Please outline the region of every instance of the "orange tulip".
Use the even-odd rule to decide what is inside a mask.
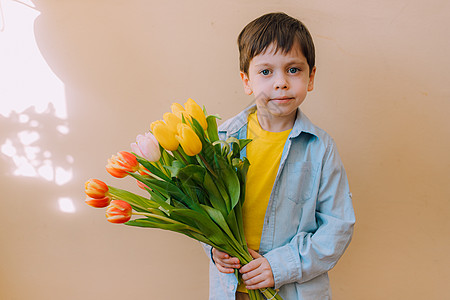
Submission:
[[[205,131],[207,128],[207,123],[205,115],[203,111],[199,105],[193,100],[190,97],[185,104],[184,103],[185,109],[189,114],[189,115],[197,120]]]
[[[151,129],[153,134],[156,138],[161,146],[165,149],[169,151],[174,151],[178,149],[179,143],[175,137],[175,134],[167,124],[160,120],[156,121],[151,124]]]
[[[86,195],[92,198],[98,199],[103,198],[107,195],[109,189],[107,185],[104,182],[97,179],[89,179],[85,184],[85,191]]]
[[[198,154],[201,150],[202,148],[202,144],[199,138],[195,132],[194,133],[193,129],[186,124],[182,123],[181,122],[178,126],[178,132],[176,136],[177,141],[178,140],[184,151],[188,156],[194,156]]]
[[[132,213],[132,208],[130,204],[124,201],[120,200],[112,200],[108,207],[106,211],[106,216],[108,221],[112,223],[124,223],[130,220]]]
[[[85,203],[93,207],[98,208],[102,208],[106,207],[110,204],[111,200],[111,198],[107,196],[106,196],[102,198],[92,198],[86,197]]]
[[[144,190],[148,189],[149,187],[140,181],[138,180],[136,180],[136,182],[138,186],[139,187]]]
[[[135,156],[130,153],[125,151],[117,152],[117,155],[113,155],[109,160],[108,158],[108,163],[106,169],[111,175],[118,178],[122,178],[128,175],[128,172],[133,173],[139,170],[139,164]]]

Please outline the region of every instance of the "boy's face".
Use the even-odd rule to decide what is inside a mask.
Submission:
[[[248,75],[241,71],[241,76],[244,86],[245,92],[249,95],[254,94],[258,112],[275,121],[285,122],[294,121],[296,114],[297,107],[305,100],[308,91],[313,91],[315,71],[315,66],[310,73],[307,61],[298,44],[294,44],[291,50],[285,54],[279,49],[274,55],[275,49],[273,43],[262,53],[256,56],[250,61]]]

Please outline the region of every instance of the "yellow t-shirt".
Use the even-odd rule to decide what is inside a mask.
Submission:
[[[291,129],[280,132],[271,132],[263,130],[258,121],[256,112],[249,115],[248,120],[247,137],[253,141],[247,145],[247,157],[251,163],[247,174],[247,178],[245,199],[242,210],[243,214],[244,232],[249,248],[258,251],[259,249],[265,214],[279,166],[283,149]],[[240,285],[237,290],[241,292],[246,292],[245,286]]]

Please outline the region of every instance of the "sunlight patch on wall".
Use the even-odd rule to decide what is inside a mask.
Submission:
[[[72,199],[66,197],[62,197],[58,199],[58,201],[59,207],[62,212],[70,213],[74,213],[76,211],[73,203]]]
[[[68,117],[64,85],[47,64],[38,47],[34,34],[34,23],[40,12],[36,10],[31,0],[0,0],[0,114],[0,155],[5,161],[8,169],[4,171],[14,176],[33,177],[60,186],[67,184],[72,180],[74,158],[69,154],[71,150],[67,142],[70,131],[67,119]],[[70,198],[63,197],[58,200],[60,210],[64,212],[76,212]]]

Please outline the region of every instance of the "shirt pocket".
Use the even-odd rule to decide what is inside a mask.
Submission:
[[[314,186],[316,181],[317,173],[318,169],[318,165],[309,161],[304,162],[299,162],[287,163],[287,176],[288,174],[287,183],[287,198],[292,201],[296,203],[303,203],[310,199],[315,188]]]

